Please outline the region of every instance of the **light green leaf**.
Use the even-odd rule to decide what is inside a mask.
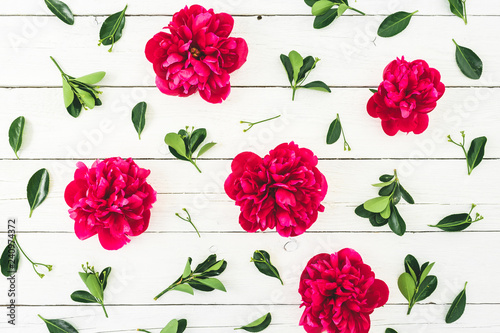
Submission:
[[[386,208],[389,204],[390,198],[389,196],[381,196],[369,200],[364,203],[363,207],[367,210],[374,213],[379,213],[385,210]]]
[[[331,8],[335,5],[333,2],[326,0],[322,0],[315,2],[311,9],[311,11],[312,15],[317,16],[323,15],[324,14]]]
[[[65,78],[62,81],[63,94],[65,106],[66,108],[70,106],[72,103],[75,97],[74,93]]]
[[[405,272],[405,273],[401,274],[398,280],[398,287],[402,295],[403,295],[410,303],[415,293],[416,289],[415,281],[413,279],[411,275]]]
[[[184,157],[188,157],[186,155],[186,149],[184,141],[180,136],[179,134],[175,133],[172,132],[167,134],[164,139],[165,143],[173,149],[180,155]]]
[[[75,79],[75,80],[89,85],[93,85],[99,82],[103,79],[107,72],[101,71],[98,72],[92,73]]]
[[[176,286],[171,289],[187,293],[193,295],[194,295],[194,291],[192,287],[187,284],[180,284]]]
[[[96,275],[92,274],[89,274],[86,279],[85,283],[91,294],[98,299],[102,301],[103,299],[103,292],[102,287]]]
[[[214,146],[217,144],[215,142],[211,142],[202,146],[199,151],[197,157],[198,158],[204,154]]]
[[[226,292],[226,290],[224,286],[221,281],[215,278],[209,278],[205,279],[197,279],[196,281],[210,287],[221,291]]]
[[[172,319],[161,331],[160,333],[177,333],[178,326],[178,322],[176,319]]]
[[[293,77],[295,82],[297,82],[298,77],[300,70],[303,65],[303,58],[299,53],[295,51],[291,51],[289,54],[289,59],[291,63],[293,70]]]
[[[191,261],[192,260],[188,259],[187,263],[186,263],[184,271],[182,275],[182,279],[188,278],[192,271],[191,268]]]
[[[338,17],[340,17],[349,7],[345,4],[343,3],[339,5],[337,9]]]
[[[88,107],[89,109],[93,109],[95,106],[95,99],[93,95],[88,92],[83,90],[79,88],[75,88],[80,97],[84,104],[84,106]]]

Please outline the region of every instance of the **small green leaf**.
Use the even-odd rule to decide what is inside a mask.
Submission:
[[[221,281],[215,278],[207,278],[205,279],[197,279],[196,281],[202,284],[207,286],[221,291],[226,292],[226,290],[224,286]]]
[[[63,93],[64,103],[66,108],[67,108],[72,104],[75,97],[74,93],[70,86],[65,78],[63,78],[62,83]]]
[[[88,107],[89,109],[93,109],[95,106],[95,97],[90,93],[86,91],[79,88],[75,88],[75,89],[77,93],[80,97],[83,102],[84,106]]]
[[[324,14],[316,17],[312,26],[316,29],[320,29],[324,28],[332,23],[338,16],[337,8],[333,8],[329,10]]]
[[[106,73],[107,72],[101,71],[97,72],[96,72],[80,77],[75,79],[75,81],[76,81],[90,85],[93,85],[99,82],[105,77]]]
[[[420,269],[422,273],[421,274],[419,278],[419,281],[424,281],[427,277],[433,267],[435,263],[430,263],[432,264],[429,264],[424,267],[424,265],[422,265],[421,269]]]
[[[22,143],[24,129],[25,123],[25,117],[21,116],[20,116],[13,121],[10,126],[8,134],[9,134],[9,143],[15,154],[17,158],[18,159],[19,159],[18,152],[20,150]]]
[[[370,91],[375,94],[376,93],[378,92],[378,89],[369,88]]]
[[[303,61],[303,65],[300,70],[299,73],[297,80],[297,82],[301,82],[306,76],[308,72],[309,72],[315,67],[316,59],[315,59],[311,56],[307,56]]]
[[[380,37],[385,37],[385,38],[394,36],[398,34],[404,30],[408,25],[413,15],[419,11],[411,13],[401,11],[390,15],[383,21],[379,27],[377,32]]]
[[[455,15],[460,18],[467,24],[467,19],[465,15],[465,9],[464,11],[465,5],[465,1],[459,0],[448,0],[450,5],[450,11]]]
[[[383,219],[388,219],[391,215],[391,205],[386,205],[388,206],[384,209],[385,210],[381,212],[380,215]]]
[[[399,333],[397,331],[391,328],[387,328],[385,331],[385,333]]]
[[[340,137],[342,128],[341,125],[339,118],[337,117],[330,125],[327,134],[326,143],[329,144],[333,144],[338,141]]]
[[[82,106],[78,98],[74,98],[73,101],[70,106],[66,107],[66,108],[68,112],[72,117],[76,118],[80,115],[82,108]]]
[[[186,157],[186,149],[184,141],[179,134],[175,133],[168,133],[165,137],[164,142],[169,146],[175,150],[180,156],[185,157]]]
[[[395,180],[396,179],[393,179],[386,182],[373,184],[372,185],[372,186],[377,187],[385,187],[392,184]]]
[[[372,213],[373,215],[369,217],[369,220],[373,227],[380,227],[386,225],[388,222],[388,220],[381,217],[381,215],[379,214]]]
[[[401,192],[401,194],[403,198],[406,202],[410,204],[414,204],[415,202],[411,195],[406,191],[402,185],[400,185],[399,188]]]
[[[297,82],[301,67],[303,66],[303,59],[301,55],[297,52],[295,51],[291,51],[288,56],[293,70],[293,78],[295,82]]]
[[[402,273],[398,279],[398,287],[402,295],[403,295],[410,303],[415,293],[416,289],[416,287],[415,282],[411,276],[411,275],[405,272],[406,273]]]
[[[454,322],[458,320],[463,314],[465,310],[466,304],[466,289],[467,283],[466,281],[464,288],[457,296],[454,300],[446,316],[445,321],[449,324]]]
[[[33,212],[46,198],[48,194],[49,188],[50,179],[49,174],[47,170],[43,168],[37,171],[30,179],[27,186],[27,198],[29,203],[30,209],[30,213],[29,217],[31,217]]]
[[[144,129],[145,125],[145,118],[147,106],[146,102],[140,102],[136,104],[132,110],[132,114],[131,117],[134,127],[138,133],[139,139],[141,138],[141,134]]]
[[[369,200],[364,203],[364,208],[369,211],[375,213],[379,213],[383,211],[389,204],[390,197],[388,196],[384,196],[380,197],[377,197]]]
[[[293,69],[290,60],[286,55],[282,54],[280,55],[280,59],[287,73],[288,78],[291,86],[292,84],[293,86]]]
[[[409,254],[404,258],[404,263],[405,271],[411,275],[413,275],[411,273],[412,271],[415,275],[415,283],[418,283],[419,279],[421,275],[421,271],[420,266],[417,260],[413,255]]]
[[[70,297],[73,301],[81,303],[99,303],[97,299],[90,293],[86,291],[82,290],[80,290],[73,292]]]
[[[111,52],[115,43],[121,38],[122,34],[125,24],[125,12],[128,6],[126,6],[123,10],[112,15],[107,18],[103,23],[100,30],[99,35],[100,38],[99,45],[112,45],[108,52]]]
[[[395,181],[387,186],[382,187],[378,192],[379,196],[390,196],[393,191],[396,184]],[[393,200],[394,204],[396,204],[395,200]]]
[[[343,3],[339,5],[337,9],[337,13],[338,17],[342,16],[345,11],[349,8],[346,4]]]
[[[272,317],[270,313],[267,313],[267,314],[252,322],[244,326],[234,329],[237,330],[241,329],[249,332],[260,332],[267,328],[270,324],[272,320]]]
[[[393,211],[388,220],[389,227],[390,227],[393,232],[399,236],[403,236],[406,231],[406,224],[405,222],[400,215],[396,206],[393,206]]]
[[[365,209],[363,204],[362,204],[355,208],[355,214],[363,218],[370,218],[370,217],[375,214]]]
[[[321,91],[331,93],[331,91],[329,87],[324,82],[320,81],[314,81],[312,82],[311,82],[302,86],[302,88],[304,88]]]
[[[217,270],[221,269],[225,262],[224,260],[221,260],[217,262],[213,265],[204,271],[206,272],[215,271],[219,271]]]
[[[379,180],[382,182],[386,182],[391,181],[394,177],[394,175],[385,174],[381,176],[380,175]]]
[[[196,150],[200,145],[206,138],[207,134],[207,132],[205,128],[198,128],[192,132],[189,143],[189,149],[191,153],[195,152]]]
[[[324,14],[331,8],[335,5],[333,2],[326,0],[320,0],[316,2],[315,2],[312,7],[311,10],[312,15],[317,16],[323,15]]]
[[[429,275],[424,279],[422,281],[419,286],[419,288],[415,295],[415,302],[418,302],[423,300],[430,296],[435,290],[437,286],[438,282],[438,281],[436,276]]]
[[[217,144],[214,142],[210,142],[201,147],[198,153],[197,158],[198,158],[204,154],[214,146]]]
[[[456,46],[456,51],[455,56],[457,64],[462,73],[467,77],[471,79],[476,80],[480,78],[482,74],[483,68],[483,64],[481,60],[471,49],[461,46],[456,43],[454,39],[453,40]]]
[[[192,272],[191,267],[191,258],[189,258],[185,266],[185,267],[184,271],[182,275],[182,279],[184,279],[190,276]]]
[[[20,256],[20,252],[15,242],[13,241],[9,241],[11,242],[7,245],[2,253],[0,260],[1,273],[6,277],[8,277],[16,273],[18,269]]]
[[[194,295],[194,291],[192,287],[190,285],[186,284],[180,284],[176,286],[171,289],[187,293],[193,295]]]
[[[88,275],[85,281],[84,281],[87,287],[92,295],[99,300],[103,301],[103,290],[101,285],[96,275],[92,274],[88,274]]]
[[[467,154],[467,162],[469,166],[469,175],[475,167],[476,167],[480,164],[483,159],[485,150],[485,146],[487,142],[487,138],[483,136],[481,137],[475,138],[471,143],[470,147]]]
[[[305,3],[310,7],[311,7],[318,1],[320,0],[304,0]]]
[[[252,260],[258,270],[265,275],[278,279],[281,283],[283,286],[283,282],[278,271],[276,267],[272,265],[269,253],[263,250],[256,250],[253,255],[253,256]]]
[[[201,273],[207,270],[211,267],[217,263],[217,258],[216,254],[211,254],[213,255],[208,256],[202,263],[198,264],[194,271],[194,273]],[[225,260],[219,260],[222,262]]]
[[[105,290],[107,285],[107,281],[111,272],[111,267],[108,267],[101,271],[101,272],[99,276],[99,280],[102,286],[103,291]]]
[[[176,319],[172,319],[161,331],[160,333],[177,333],[178,331],[178,326],[179,324],[177,320]]]
[[[472,221],[469,214],[465,213],[460,214],[453,214],[446,217],[441,220],[435,225],[429,225],[432,227],[436,227],[442,230],[452,232],[462,231],[470,226]]]
[[[68,6],[63,2],[59,0],[45,0],[45,3],[51,12],[59,18],[60,20],[69,25],[73,25],[74,23],[74,16],[72,12]]]
[[[50,333],[78,333],[78,331],[72,325],[67,322],[63,320],[57,319],[46,319],[41,316],[42,315],[38,315],[45,323]]]

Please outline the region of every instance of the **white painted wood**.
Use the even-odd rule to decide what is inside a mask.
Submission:
[[[304,332],[297,324],[301,314],[298,279],[307,259],[320,252],[333,252],[345,247],[355,248],[391,290],[389,303],[372,314],[372,333],[382,333],[389,326],[401,333],[499,333],[500,292],[494,286],[500,270],[497,264],[499,251],[500,177],[499,115],[500,71],[498,38],[500,2],[496,0],[468,1],[469,25],[451,14],[446,0],[398,1],[361,1],[351,4],[369,14],[365,17],[349,13],[324,30],[313,30],[310,9],[302,1],[228,0],[206,0],[202,5],[236,15],[233,36],[245,37],[250,47],[248,62],[232,76],[232,95],[221,105],[209,105],[196,96],[186,99],[164,96],[154,86],[152,70],[143,53],[145,42],[170,21],[172,14],[189,2],[178,1],[129,0],[125,33],[112,52],[96,45],[99,28],[106,16],[122,9],[126,2],[66,0],[76,15],[74,27],[67,26],[51,15],[41,0],[28,0],[6,4],[0,14],[0,61],[3,70],[0,79],[0,125],[0,201],[0,247],[5,246],[7,217],[17,216],[20,244],[33,259],[54,265],[54,270],[41,281],[23,259],[18,276],[18,325],[15,329],[0,319],[1,332],[47,332],[37,315],[68,320],[82,332],[131,332],[140,327],[157,332],[172,318],[188,318],[189,332],[210,333],[230,332],[271,310],[274,320],[267,333]],[[314,151],[320,159],[319,166],[330,184],[324,211],[307,234],[293,239],[282,238],[273,231],[247,235],[238,224],[239,209],[224,193],[223,186],[232,158],[241,151],[250,150],[262,156],[278,144],[292,140]],[[95,237],[83,242],[77,239],[62,195],[80,159],[89,166],[94,159],[112,156],[134,157],[139,165],[152,171],[149,181],[158,192],[149,230],[118,252],[103,251]],[[377,120],[367,116],[368,87],[378,86],[386,63],[403,54],[409,59],[423,58],[440,71],[448,89],[431,116],[430,128],[423,134],[386,137]],[[408,233],[402,238],[391,233],[388,227],[375,228],[352,212],[356,206],[377,194],[371,186],[379,175],[397,167],[402,183],[415,198],[417,205],[400,204],[400,210],[408,225]],[[212,252],[229,261],[228,269],[221,277],[229,292],[198,293],[194,296],[171,291],[155,303],[151,298],[179,276],[189,255],[196,264]],[[63,108],[59,74],[49,59],[52,54],[69,74],[78,75],[105,69],[103,105],[73,120]],[[439,289],[409,316],[396,284],[405,254],[412,253],[421,261],[436,261],[433,273],[439,277]],[[209,139],[219,143],[198,162],[204,174],[199,174],[188,163],[173,160],[162,141],[165,134],[187,125],[208,128]],[[334,89],[331,94],[300,90],[294,103],[278,56],[293,49],[322,58],[310,80],[323,80]],[[106,297],[110,319],[105,319],[99,307],[77,305],[68,298],[72,291],[84,288],[77,273],[86,260],[100,268],[114,267]],[[462,152],[445,141],[448,134],[458,138],[460,130],[466,130],[468,141],[483,134],[489,138],[484,162],[468,177]],[[51,174],[50,195],[29,220],[25,186],[33,173],[44,166]],[[485,68],[482,80],[472,81],[462,76],[455,63],[452,37],[481,56]],[[445,233],[427,226],[450,214],[467,212],[473,201],[485,219],[461,233]],[[400,10],[410,11],[419,10],[406,31],[391,39],[375,38],[377,27],[387,14]],[[248,260],[254,249],[268,249],[286,284],[260,274]],[[16,160],[7,140],[8,124],[20,114],[28,118],[20,162]],[[452,326],[444,323],[445,312],[465,281],[469,281],[466,314]],[[324,143],[326,132],[338,112],[353,152],[343,152],[341,142],[329,147]],[[142,99],[148,102],[147,125],[139,142],[130,120],[130,109]],[[191,226],[173,215],[184,207],[188,208],[203,237],[198,238]],[[283,117],[244,133],[240,120],[256,121],[279,114]],[[7,281],[0,278],[0,305],[6,304]]]

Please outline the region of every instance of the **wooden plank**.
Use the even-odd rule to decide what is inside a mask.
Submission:
[[[497,59],[497,49],[489,46],[500,26],[500,20],[493,16],[485,16],[473,24],[466,26],[456,17],[441,17],[437,22],[435,17],[415,17],[406,31],[396,37],[387,39],[375,38],[378,26],[383,18],[379,16],[365,17],[356,16],[344,17],[335,28],[313,31],[311,17],[286,17],[274,16],[259,20],[254,17],[236,17],[233,35],[245,38],[250,47],[248,61],[239,71],[231,75],[232,86],[286,86],[288,82],[278,56],[294,49],[305,55],[312,55],[323,59],[310,77],[311,80],[322,80],[332,86],[376,86],[380,83],[383,69],[392,60],[403,55],[409,60],[422,58],[441,72],[444,83],[448,86],[500,86],[500,65]],[[81,17],[75,27],[64,25],[56,17],[49,17],[37,26],[26,22],[26,17],[4,17],[0,23],[0,28],[3,32],[0,57],[4,70],[0,80],[0,86],[60,86],[60,76],[48,57],[53,55],[68,73],[77,76],[100,70],[106,70],[108,74],[101,84],[107,86],[154,86],[151,64],[145,59],[144,50],[146,42],[171,20],[167,16],[146,17],[139,16],[129,18],[122,38],[110,54],[107,47],[97,47],[99,26],[105,17]],[[474,50],[484,61],[485,73],[479,81],[472,81],[461,73],[454,60],[455,47],[452,38]],[[19,73],[32,73],[29,78]],[[33,58],[33,50],[36,50],[35,62]],[[64,48],[58,48],[64,40]]]

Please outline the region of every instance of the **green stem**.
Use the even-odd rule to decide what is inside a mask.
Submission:
[[[18,160],[20,159],[16,151],[15,154]]]
[[[110,318],[108,316],[108,314],[105,307],[103,302],[100,303],[104,311],[106,318]]]
[[[63,77],[66,77],[67,75],[61,68],[54,58],[51,55],[50,58],[54,63],[60,72]]]
[[[365,13],[357,9],[351,7],[347,7],[350,9],[362,15],[367,15]]]
[[[40,278],[44,278],[44,274],[39,273],[36,268],[39,265],[46,267],[48,270],[49,271],[53,270],[52,269],[52,265],[48,265],[41,263],[33,262],[26,254],[21,247],[17,239],[17,236],[15,235],[12,240],[19,249],[24,256],[32,265],[34,270]]]
[[[151,332],[144,329],[137,329],[137,331],[151,333]]]
[[[188,217],[187,218],[187,219],[180,216],[180,214],[176,213],[175,215],[179,218],[191,224],[200,238],[201,238],[201,236],[197,228],[192,221],[191,217],[187,209],[185,208],[181,209],[186,212]]]
[[[248,128],[243,130],[245,132],[246,132],[252,128],[255,125],[272,120],[273,120],[280,117],[282,115],[279,115],[266,119],[260,121],[254,122],[253,123],[248,121],[240,121],[240,123],[245,124],[249,124],[249,126]]]
[[[466,4],[466,0],[462,0],[463,5],[464,9],[464,20],[466,26],[467,24],[467,13]]]
[[[181,279],[177,282],[172,284],[156,296],[154,298],[155,301],[165,294],[166,293],[171,290],[175,287],[179,285],[189,281],[193,279],[194,277],[195,276],[191,275],[190,276],[184,279],[180,278]]]
[[[294,101],[295,95],[297,88],[298,87],[294,86],[292,87],[293,91],[292,96],[292,101]]]
[[[197,169],[199,173],[203,173],[202,172],[197,165],[196,162],[191,159],[189,159],[189,162],[193,165],[194,165],[196,169]]]

